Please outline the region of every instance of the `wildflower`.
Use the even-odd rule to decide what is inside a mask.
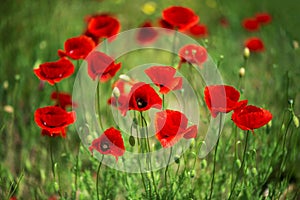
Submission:
[[[93,150],[95,150],[105,155],[109,154],[115,157],[118,162],[118,157],[123,155],[125,152],[125,148],[121,133],[121,132],[113,127],[110,128],[106,129],[102,135],[100,137],[93,140],[91,145],[89,146],[89,150],[93,155]]]
[[[188,127],[187,128],[188,122],[188,120],[186,116],[182,113],[178,111],[170,110],[167,110],[156,113],[155,119],[156,137],[164,148],[167,148],[172,146],[176,144],[182,138],[188,139],[195,138],[197,134],[197,126],[195,125]]]
[[[262,108],[257,107],[252,105],[249,105],[237,110],[232,114],[232,118],[231,118],[236,125],[243,130],[251,130],[253,133],[254,129],[255,129],[259,128],[265,125],[272,119],[272,115],[269,111]]]
[[[190,44],[183,46],[179,51],[178,53],[180,57],[179,69],[181,67],[181,63],[183,63],[187,62],[191,64],[195,64],[201,67],[202,67],[202,64],[206,61],[208,56],[207,53],[206,49],[202,46],[194,44]]]
[[[242,24],[245,29],[249,31],[253,31],[251,32],[259,30],[259,26],[260,28],[258,21],[257,22],[256,18],[247,18],[243,20]]]
[[[148,44],[153,42],[157,39],[158,35],[158,32],[153,28],[151,23],[149,22],[145,22],[137,32],[137,41],[141,44]]]
[[[67,56],[68,57],[75,60],[83,59],[92,51],[95,46],[95,42],[89,37],[82,35],[82,36],[70,38],[71,39],[66,40],[64,47],[65,50],[58,50],[58,55],[61,57]]]
[[[176,69],[170,66],[154,66],[145,70],[145,72],[155,85],[156,85],[161,88],[160,89],[159,92],[163,94],[167,94],[170,90],[178,90],[182,88],[182,78],[180,77],[174,77],[175,73],[176,73]]]
[[[262,40],[260,38],[256,37],[251,37],[253,38],[248,38],[245,42],[245,47],[247,47],[250,51],[255,52],[260,52],[264,51],[265,47],[264,49],[264,44]]]
[[[186,30],[194,25],[199,21],[199,17],[194,13],[194,11],[189,8],[182,7],[178,6],[171,6],[171,7],[164,9],[162,15],[163,19],[176,28],[177,28],[182,31],[185,30]]]
[[[248,100],[244,100],[239,102],[240,94],[234,87],[226,85],[211,85],[205,87],[204,94],[206,104],[211,113],[213,118],[217,117],[218,113],[227,113],[231,111],[239,108],[246,105]]]
[[[34,115],[34,119],[36,123],[44,132],[41,132],[45,134],[48,132],[50,136],[57,135],[61,135],[65,138],[66,134],[65,128],[69,125],[75,122],[75,112],[68,112],[61,108],[56,106],[46,106],[48,107],[39,108],[35,111]]]
[[[262,12],[260,13],[256,13],[255,16],[257,22],[261,24],[265,24],[263,25],[270,23],[272,20],[272,18],[270,14],[266,12]]]
[[[121,67],[121,63],[114,63],[114,59],[105,54],[101,52],[97,51],[93,51],[86,59],[86,60],[88,64],[88,75],[94,80],[97,78],[95,77],[99,77],[100,81],[101,82],[105,82],[111,79],[117,72]]]
[[[51,99],[56,101],[56,106],[60,106],[61,108],[66,109],[66,107],[70,106],[74,106],[74,107],[78,106],[76,104],[72,102],[72,96],[70,94],[62,92],[56,93],[58,92],[52,92],[50,99],[51,97]]]
[[[74,67],[73,63],[66,58],[60,58],[60,60],[53,62],[47,62],[40,65],[39,64],[39,68],[35,69],[34,68],[34,72],[39,79],[42,80],[46,81],[50,84],[53,85],[56,83],[60,82],[61,80],[70,76],[74,73]]]
[[[206,37],[208,34],[208,30],[206,25],[204,24],[199,24],[201,23],[197,24],[193,26],[188,29],[187,33],[195,37]]]

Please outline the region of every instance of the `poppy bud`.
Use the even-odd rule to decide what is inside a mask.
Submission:
[[[55,191],[59,191],[59,186],[57,182],[54,182],[54,185]]]
[[[293,115],[293,121],[296,128],[300,127],[299,126],[299,118],[295,115]]]
[[[251,171],[254,176],[257,176],[258,173],[256,168],[254,166],[254,169],[253,167]]]
[[[293,99],[289,99],[288,102],[290,105],[293,105]]]
[[[190,178],[194,178],[195,176],[195,170],[192,170],[189,172]]]
[[[6,90],[7,90],[9,86],[9,82],[7,80],[3,82],[3,89]]]
[[[245,47],[244,50],[243,55],[245,60],[247,60],[250,56],[250,51],[248,47]]]
[[[201,169],[205,169],[207,167],[207,163],[206,159],[203,159],[201,162]]]
[[[156,8],[156,6],[157,6],[155,2],[151,1],[150,1],[148,2],[147,2],[143,5],[141,9],[144,14],[149,15],[153,14],[155,12]]]
[[[241,167],[241,163],[240,159],[237,159],[235,162],[237,168],[240,168]]]
[[[3,108],[4,111],[11,114],[12,113],[14,112],[14,108],[13,107],[9,105],[5,105]]]
[[[131,78],[128,76],[124,74],[121,74],[119,77],[120,79],[126,81],[127,82],[131,82]]]
[[[245,74],[245,68],[243,67],[241,67],[239,71],[239,74],[240,78],[244,76]]]
[[[21,77],[19,76],[21,75],[17,74],[15,75],[15,79],[18,83],[19,82]]]
[[[131,135],[129,138],[129,142],[132,147],[135,146],[135,138]]]
[[[180,156],[179,155],[175,155],[174,160],[176,164],[179,164],[180,162]]]
[[[190,152],[189,155],[191,158],[196,158],[196,153],[194,152]]]
[[[299,45],[298,41],[294,40],[293,41],[293,47],[296,51],[299,47]]]
[[[138,122],[137,118],[133,118],[133,123],[132,124],[134,128],[136,128],[138,124]]]
[[[120,96],[120,91],[118,87],[114,87],[113,89],[113,93],[112,91],[114,97],[117,98],[121,97]]]

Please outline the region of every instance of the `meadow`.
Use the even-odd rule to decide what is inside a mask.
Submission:
[[[0,45],[0,139],[0,199],[190,199],[300,199],[300,139],[299,135],[300,99],[300,64],[299,53],[300,29],[298,25],[300,6],[293,1],[266,1],[174,0],[157,1],[135,0],[37,1],[3,0],[0,7]],[[67,39],[87,34],[86,30],[93,17],[108,13],[120,22],[120,35],[113,39],[100,39],[101,46],[96,49],[111,55],[124,51],[114,62],[116,69],[121,62],[121,69],[117,69],[99,81],[93,71],[81,76],[82,71],[90,66],[80,59],[69,59],[75,71],[63,80],[52,84],[40,78],[36,71],[43,63],[57,61],[66,54],[64,45]],[[172,6],[180,6],[192,9],[199,19],[202,29],[193,33],[178,27],[169,32],[160,32],[159,47],[175,50],[174,54],[159,50],[146,49],[128,52],[126,50],[138,44],[133,38],[126,38],[131,30],[140,27],[146,22],[151,22],[153,27],[161,27],[162,11]],[[69,117],[67,124],[55,131],[42,132],[42,125],[37,122],[37,109],[52,105],[62,106],[57,97],[50,98],[53,92],[66,92],[72,96],[74,101],[59,118],[57,124]],[[235,92],[235,106],[225,111],[216,109],[217,113],[208,104],[208,93],[204,93],[207,83],[220,83],[211,72],[216,69],[222,80],[222,85],[230,86],[228,95]],[[153,81],[152,87],[144,86],[149,102],[137,102],[124,110],[121,106],[120,91],[113,90],[112,85],[121,78],[130,87],[140,81]],[[154,63],[169,66],[176,72],[174,81],[183,76],[182,90],[178,90],[173,83],[166,82],[174,93],[162,92],[164,86],[154,83],[151,70],[142,76]],[[157,119],[173,115],[185,121],[183,114],[166,111],[170,109],[179,109],[182,101],[188,120],[177,128],[182,135],[171,142],[156,127],[165,128]],[[204,47],[208,55],[206,63],[201,66],[179,56],[180,43],[184,40],[183,44],[191,42]],[[247,100],[248,105],[259,107],[259,115],[246,116],[248,121],[253,120],[261,125],[247,129],[238,123],[239,115],[247,107],[242,100]],[[114,145],[106,153],[106,146],[96,146],[103,138],[95,139],[111,126],[121,130],[120,137],[118,131],[114,130]],[[262,13],[267,13],[270,19],[250,27],[244,24],[246,19],[255,18]],[[254,37],[261,38],[264,47],[260,48],[255,45],[245,50],[247,40]],[[154,108],[147,112],[143,107],[153,100],[152,107],[159,103],[161,112]],[[205,137],[209,130],[214,136],[210,147]],[[95,118],[80,108],[90,109],[90,104],[96,113]],[[145,154],[134,163],[133,153]],[[132,91],[128,93],[145,98],[141,91]],[[73,108],[76,112],[76,120],[69,115]],[[202,145],[208,145],[208,149],[201,153]],[[146,36],[147,44],[137,45],[141,48],[151,42]],[[155,151],[163,153],[148,156]],[[82,80],[90,84],[81,86]],[[124,144],[118,141],[119,137],[124,140]],[[226,90],[222,86],[221,93]],[[62,132],[66,129],[66,137]]]

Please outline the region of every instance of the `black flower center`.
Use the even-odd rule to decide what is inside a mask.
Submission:
[[[110,146],[109,148],[109,143],[105,142],[103,142],[103,144],[102,142],[100,146],[102,151],[104,152],[108,150],[109,150]]]
[[[136,101],[138,108],[143,108],[147,106],[147,102],[143,99],[141,98],[137,98]]]

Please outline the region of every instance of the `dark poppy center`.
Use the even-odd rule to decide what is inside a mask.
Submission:
[[[147,106],[147,102],[143,99],[141,98],[137,98],[136,101],[138,108],[143,108]]]
[[[101,143],[100,147],[103,152],[107,151],[108,149],[109,151],[110,146],[109,148],[109,143],[105,142],[104,142],[102,143]]]

